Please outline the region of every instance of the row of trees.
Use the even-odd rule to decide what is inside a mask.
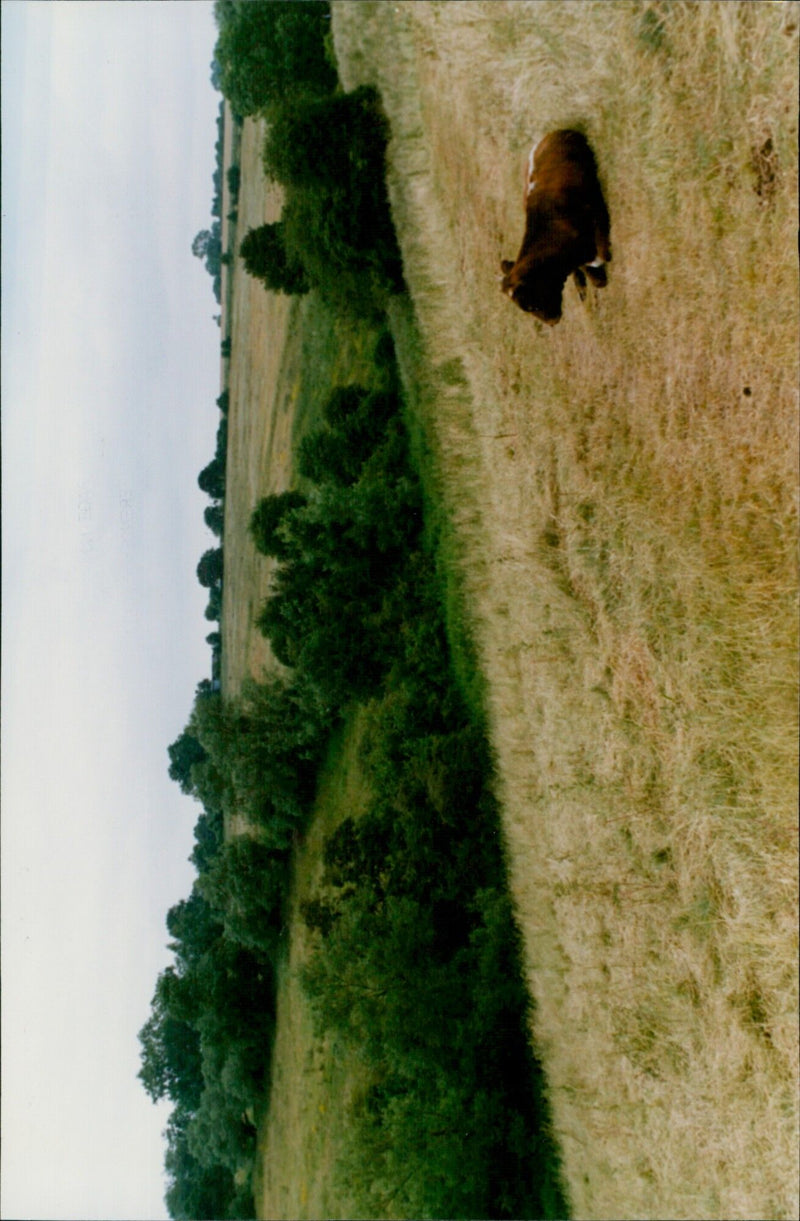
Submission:
[[[192,253],[201,260],[212,278],[214,297],[219,305],[221,298],[221,268],[223,256],[221,232],[223,164],[224,154],[224,102],[219,103],[217,118],[217,136],[215,144],[215,167],[213,175],[213,193],[211,211],[212,219],[210,228],[197,233],[192,245]]]
[[[224,554],[221,542],[223,535],[227,453],[229,392],[226,388],[217,399],[220,416],[217,432],[214,457],[201,471],[198,477],[198,486],[212,501],[204,510],[204,521],[208,528],[220,541],[220,545],[205,551],[197,565],[197,577],[200,584],[209,591],[209,599],[205,612],[206,619],[218,623],[221,617],[224,568]],[[212,649],[212,677],[219,679],[221,672],[221,636],[218,630],[206,637]]]
[[[167,917],[174,961],[157,982],[150,1019],[141,1032],[143,1082],[150,1095],[174,1103],[167,1134],[168,1206],[173,1217],[252,1216],[249,1176],[257,1124],[267,1089],[274,1022],[276,969],[284,949],[285,906],[292,849],[313,808],[318,772],[330,734],[356,699],[370,708],[363,762],[375,799],[367,816],[341,825],[325,845],[325,877],[304,914],[317,942],[304,977],[320,1028],[359,1048],[370,1084],[347,1105],[353,1140],[342,1172],[360,1195],[366,1215],[566,1215],[535,1062],[530,1052],[517,936],[509,907],[487,742],[453,681],[433,553],[422,529],[422,495],[410,458],[393,345],[385,333],[375,347],[373,385],[332,390],[319,429],[304,440],[297,460],[307,488],[261,501],[249,526],[258,547],[277,562],[273,588],[258,621],[290,677],[247,687],[238,702],[223,702],[212,681],[199,684],[188,725],[169,749],[170,776],[201,804],[192,858],[198,874],[190,895]],[[403,279],[383,181],[387,128],[375,91],[338,94],[328,35],[328,4],[275,0],[217,0],[218,39],[213,74],[238,114],[266,113],[270,123],[264,165],[286,188],[285,216],[262,242],[262,276],[284,291],[317,290],[340,310],[376,317]],[[212,503],[205,519],[221,533],[225,486],[225,401],[215,457],[199,478]],[[198,576],[211,591],[210,614],[223,577],[223,556],[212,550],[199,562]],[[225,839],[225,827],[234,815],[245,818],[251,834]]]
[[[213,679],[200,682],[187,727],[169,747],[169,775],[201,805],[191,859],[197,874],[190,896],[172,907],[166,920],[174,963],[157,980],[149,1019],[140,1033],[142,1083],[153,1100],[167,1099],[174,1105],[166,1132],[167,1205],[171,1216],[182,1218],[252,1217],[253,1205],[250,1177],[256,1124],[264,1101],[274,1022],[275,970],[281,947],[283,908],[291,849],[312,801],[318,760],[331,725],[313,690],[299,675],[296,682],[249,685],[236,705],[225,705]],[[257,3],[215,5],[220,36],[212,65],[212,82],[225,93],[237,119],[254,111],[235,83],[247,76],[269,80],[259,48],[268,43],[274,52],[281,38],[296,46],[305,22],[293,19],[318,7]],[[211,226],[197,234],[192,249],[211,273],[216,301],[220,301],[221,265],[229,257],[221,250],[223,106],[219,110]],[[228,390],[217,399],[221,414],[213,458],[199,474],[198,484],[211,500],[204,514],[207,526],[221,540],[224,523]],[[220,619],[224,566],[222,546],[208,550],[198,563],[197,578],[209,591],[208,620]],[[224,826],[233,814],[244,816],[257,834],[226,840]],[[220,632],[211,634],[213,677],[220,672]],[[228,184],[235,205],[239,184],[237,167],[230,168]],[[336,82],[328,60],[326,89]],[[237,79],[237,58],[246,66]],[[303,57],[293,53],[295,72]]]
[[[388,129],[376,89],[362,88],[345,95],[340,89],[331,45],[329,4],[310,0],[302,4],[277,0],[218,0],[214,8],[221,31],[215,53],[219,84],[237,115],[264,114],[268,121],[263,163],[268,176],[284,186],[285,204],[281,221],[250,232],[239,249],[248,271],[262,279],[270,290],[298,294],[316,288],[339,308],[377,315],[382,311],[387,294],[402,289],[402,263],[390,216],[385,184],[385,154]]]
[[[173,1110],[166,1133],[167,1205],[173,1218],[252,1217],[253,1205],[250,1179],[256,1127],[264,1101],[274,1028],[275,974],[281,950],[291,847],[313,801],[315,777],[328,728],[312,695],[301,681],[250,684],[237,704],[225,704],[208,679],[199,684],[188,725],[169,749],[169,775],[202,805],[191,859],[198,873],[189,898],[172,907],[166,919],[174,961],[158,978],[149,1019],[140,1033],[142,1083],[152,1098],[172,1101]],[[225,823],[234,812],[247,817],[256,834],[225,838]]]
[[[386,334],[376,350],[381,379],[375,389],[350,386],[333,391],[323,411],[324,426],[303,439],[299,455],[300,472],[314,485],[306,496],[291,492],[261,500],[249,525],[258,548],[278,561],[277,577],[258,620],[278,657],[312,685],[319,704],[342,716],[353,698],[369,707],[362,762],[372,799],[368,814],[344,821],[324,845],[325,874],[319,892],[305,907],[306,922],[316,935],[316,947],[304,975],[321,1034],[333,1032],[368,1069],[369,1086],[349,1105],[350,1145],[339,1174],[367,1215],[536,1217],[567,1215],[556,1152],[549,1138],[542,1077],[528,1040],[528,998],[522,975],[519,937],[511,911],[487,737],[469,710],[453,678],[435,563],[423,535],[421,490],[409,456],[396,371]]]

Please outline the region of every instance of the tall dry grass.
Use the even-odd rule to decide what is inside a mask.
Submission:
[[[451,527],[450,548],[485,675],[515,900],[525,938],[528,976],[537,1004],[534,1034],[548,1073],[554,1114],[576,1217],[797,1217],[797,834],[797,4],[516,2],[398,3],[334,3],[334,39],[345,83],[377,82],[391,122],[390,193],[416,316],[394,315]],[[612,217],[611,285],[582,305],[568,285],[560,327],[540,329],[500,296],[499,257],[515,255],[522,232],[521,181],[529,145],[548,128],[582,125],[595,147]]]

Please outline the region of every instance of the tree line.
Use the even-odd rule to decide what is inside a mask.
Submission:
[[[320,1033],[331,1032],[360,1050],[369,1084],[348,1103],[349,1147],[340,1171],[370,1216],[391,1211],[434,1216],[565,1216],[566,1210],[538,1065],[530,1049],[519,940],[509,903],[501,833],[485,729],[453,679],[434,536],[424,522],[424,498],[409,450],[402,393],[391,336],[385,329],[375,341],[371,385],[331,388],[318,429],[303,440],[297,457],[304,488],[265,498],[254,508],[249,529],[257,547],[275,562],[274,582],[257,621],[286,670],[282,677],[246,685],[238,700],[223,700],[213,680],[199,683],[187,727],[169,749],[169,775],[201,805],[191,858],[197,873],[189,898],[173,906],[167,920],[173,962],[157,980],[150,1018],[141,1033],[141,1079],[150,1096],[174,1104],[166,1135],[167,1203],[171,1217],[252,1217],[251,1173],[256,1131],[268,1093],[278,963],[286,948],[286,909],[292,850],[312,814],[320,768],[332,734],[357,703],[368,711],[362,763],[374,798],[365,816],[342,823],[325,844],[323,881],[303,912],[315,944],[304,978]],[[268,115],[265,169],[286,186],[283,220],[250,243],[268,251],[257,274],[280,291],[317,291],[334,309],[380,321],[389,293],[402,291],[402,269],[385,190],[386,121],[374,90],[341,93],[331,55],[328,4],[217,0],[214,76],[236,113]],[[198,480],[212,500],[205,519],[221,535],[224,501],[227,398],[223,394],[216,454]],[[210,591],[208,618],[219,618],[224,567],[221,548],[202,557],[197,576]],[[245,835],[225,836],[234,818],[248,829]]]

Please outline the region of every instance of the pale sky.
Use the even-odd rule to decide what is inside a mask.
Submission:
[[[215,33],[211,4],[196,0],[122,3],[2,0],[2,838],[3,958],[2,1216],[12,1218],[149,1218],[165,1217],[162,1136],[169,1108],[153,1106],[140,1084],[137,1033],[146,1020],[157,973],[169,962],[165,914],[191,887],[192,830],[199,810],[168,778],[166,749],[186,724],[197,682],[210,674],[206,596],[194,573],[200,554],[216,543],[201,519],[207,502],[196,477],[213,455],[218,416],[220,336],[210,278],[191,252],[192,237],[210,224],[218,96],[209,84]]]

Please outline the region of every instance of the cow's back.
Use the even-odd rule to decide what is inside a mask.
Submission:
[[[547,197],[554,199],[577,190],[594,195],[598,185],[595,158],[586,138],[578,131],[566,129],[552,132],[543,138],[534,150],[531,183],[539,197]]]

